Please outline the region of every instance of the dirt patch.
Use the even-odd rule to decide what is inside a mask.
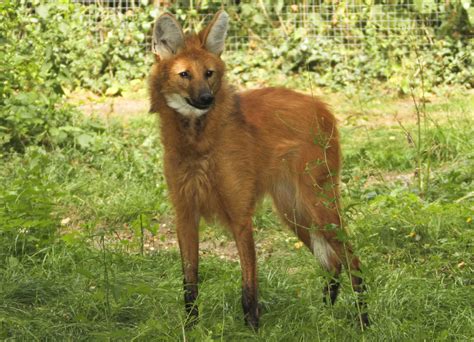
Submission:
[[[149,100],[146,98],[134,98],[130,96],[106,97],[97,95],[90,92],[79,92],[70,95],[68,101],[75,106],[86,115],[92,115],[102,117],[119,117],[128,118],[144,114],[149,112]]]
[[[150,253],[161,250],[178,250],[178,243],[175,229],[171,223],[162,223],[158,229],[157,234],[153,235],[148,232],[147,233],[144,240],[144,249]],[[224,237],[218,238],[209,239],[201,239],[199,246],[199,256],[207,256],[209,255],[216,256],[224,260],[235,261],[239,259],[237,250],[235,244],[230,240]],[[125,237],[130,239],[134,237],[130,235]]]
[[[398,126],[401,124],[408,125],[416,123],[416,109],[412,100],[408,98],[398,99],[389,99],[375,100],[362,104],[353,104],[353,100],[336,95],[332,95],[331,99],[335,105],[333,105],[336,115],[340,121],[342,126],[347,126],[373,128],[385,126],[388,127]]]
[[[143,244],[143,253],[150,254],[165,250],[178,250],[179,246],[175,229],[172,223],[168,222],[158,224],[156,233],[154,234],[147,230],[144,231]],[[226,236],[207,238],[204,236],[201,240],[199,246],[199,254],[202,256],[216,256],[223,260],[232,261],[238,261],[239,259],[237,248],[231,239],[224,237]],[[140,235],[133,231],[129,225],[125,224],[121,229],[110,231],[105,225],[97,230],[108,231],[105,235],[105,241],[108,246],[114,246],[122,248],[126,246],[127,251],[131,253],[138,253],[141,249]],[[63,235],[73,232],[78,232],[81,230],[79,221],[74,221],[70,217],[66,217],[61,221]],[[94,240],[95,247],[100,248],[99,240]]]
[[[403,172],[405,173],[395,172],[387,172],[369,176],[364,184],[364,188],[367,188],[371,186],[379,184],[383,184],[388,185],[386,184],[400,183],[404,186],[407,187],[414,182],[415,175],[414,171]]]
[[[417,122],[416,107],[412,98],[408,95],[402,98],[395,96],[391,91],[379,89],[377,93],[326,93],[321,89],[317,88],[312,91],[301,91],[309,95],[313,94],[328,104],[339,120],[341,126],[345,126],[374,128],[383,126],[390,127],[404,125],[409,126]],[[144,82],[135,85],[130,90],[123,93],[119,96],[113,97],[100,96],[88,91],[80,90],[69,94],[68,101],[79,108],[85,115],[94,115],[106,118],[112,117],[129,118],[149,113],[149,100]],[[446,103],[456,92],[448,88],[437,94],[425,94],[425,102],[430,105]],[[430,118],[443,120],[440,113],[430,112]],[[474,89],[465,94],[471,97],[474,93]]]

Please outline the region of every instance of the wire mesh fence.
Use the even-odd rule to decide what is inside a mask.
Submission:
[[[75,5],[83,7],[89,29],[100,42],[102,37],[108,33],[103,23],[110,19],[128,24],[121,25],[124,32],[134,25],[144,25],[143,38],[139,45],[148,50],[151,48],[151,28],[155,17],[166,11],[174,13],[186,29],[201,29],[217,10],[224,8],[229,12],[233,20],[228,36],[227,46],[229,50],[258,47],[261,43],[271,44],[296,34],[304,34],[307,39],[316,42],[325,40],[338,45],[351,46],[364,45],[369,37],[373,39],[398,39],[399,44],[429,45],[439,32],[473,37],[473,30],[448,32],[446,28],[455,25],[452,21],[462,19],[464,2],[445,0],[323,0],[289,1],[216,1],[110,0],[74,0]]]

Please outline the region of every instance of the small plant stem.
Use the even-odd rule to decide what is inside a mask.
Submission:
[[[141,212],[140,214],[140,250],[142,257],[144,254],[144,233],[143,220],[143,216]]]
[[[103,233],[102,233],[100,238],[100,242],[102,251],[104,274],[104,283],[106,295],[105,299],[106,301],[106,317],[107,321],[109,321],[110,313],[110,291],[109,272],[107,262],[106,253],[105,238]]]
[[[418,106],[417,108],[416,114],[417,116],[417,161],[418,167],[417,165],[418,183],[420,195],[421,196],[423,196],[422,177],[422,146],[421,125],[421,117],[420,112]]]
[[[421,84],[421,105],[417,102],[413,87],[411,89],[412,98],[415,106],[417,121],[417,171],[418,185],[420,197],[423,197],[429,188],[431,161],[431,150],[429,147],[427,150],[425,169],[422,168],[422,147],[423,143],[422,139],[422,130],[421,126],[423,121],[424,134],[427,135],[428,118],[426,112],[425,86],[424,73],[424,66],[417,49],[415,49],[419,69],[416,74],[420,74]]]
[[[415,172],[416,172],[418,187],[419,193],[421,197],[423,193],[422,180],[422,171],[421,148],[422,143],[421,130],[421,115],[418,102],[417,102],[413,86],[411,92],[412,99],[415,106],[415,111],[417,120],[416,124],[417,128],[417,139],[416,143],[417,153],[416,158],[417,164]]]
[[[416,50],[417,58],[418,62],[420,66],[421,88],[422,92],[422,112],[424,127],[424,131],[426,137],[427,134],[428,119],[427,115],[426,108],[425,89],[424,68],[424,65],[419,56]],[[427,159],[425,176],[424,193],[428,192],[430,179],[431,157],[431,147],[427,151]]]

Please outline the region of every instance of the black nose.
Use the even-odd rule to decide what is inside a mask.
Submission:
[[[201,94],[199,97],[199,102],[203,105],[209,106],[213,102],[214,98],[212,94],[208,93],[204,93],[206,94]]]

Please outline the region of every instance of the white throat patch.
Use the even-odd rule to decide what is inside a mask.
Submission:
[[[199,109],[191,105],[187,102],[185,98],[178,94],[170,94],[165,96],[166,102],[168,106],[172,108],[184,116],[190,117],[195,116],[193,117],[198,117],[206,113],[210,109]]]

